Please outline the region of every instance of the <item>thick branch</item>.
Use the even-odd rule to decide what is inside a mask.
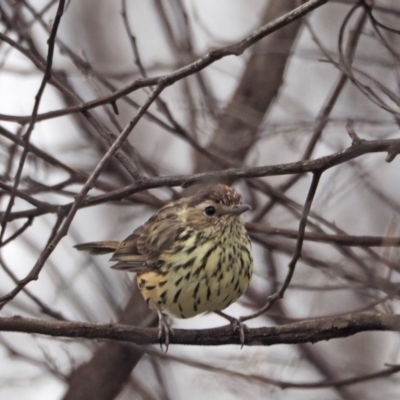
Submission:
[[[292,323],[279,326],[247,329],[245,339],[245,345],[267,346],[281,344],[313,343],[326,340],[351,336],[360,332],[373,331],[400,331],[400,315],[372,314],[349,314],[345,316],[315,319]],[[19,317],[0,318],[0,331],[7,331],[40,334],[57,337],[68,337],[92,339],[109,339],[129,342],[140,345],[159,344],[158,329],[154,328],[142,328],[119,324],[100,324],[42,320]],[[229,325],[217,328],[196,330],[188,330],[176,329],[170,339],[170,344],[201,345],[215,346],[233,344],[240,344],[239,332],[232,332],[232,327]]]

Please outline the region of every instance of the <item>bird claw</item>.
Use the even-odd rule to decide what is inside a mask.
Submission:
[[[239,336],[241,345],[241,349],[242,349],[245,343],[245,331],[247,328],[247,327],[240,319],[236,319],[231,322],[234,334],[235,332],[239,332]]]
[[[161,350],[164,351],[163,347],[163,343],[165,346],[165,353],[167,353],[170,341],[170,336],[174,336],[174,332],[169,323],[165,314],[161,313],[163,312],[159,310],[157,311],[159,319],[158,328],[158,337]],[[165,338],[165,340],[163,340],[163,335]]]
[[[221,311],[214,311],[216,314],[229,321],[233,329],[233,333],[239,331],[240,342],[241,344],[241,348],[243,348],[245,341],[245,331],[248,327],[242,322],[241,318],[238,319],[230,316]]]

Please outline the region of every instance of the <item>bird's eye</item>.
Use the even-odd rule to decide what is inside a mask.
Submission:
[[[216,212],[216,208],[213,206],[207,206],[204,211],[205,211],[205,214],[209,216],[213,216]]]

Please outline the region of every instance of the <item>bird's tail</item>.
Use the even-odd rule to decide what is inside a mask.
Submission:
[[[86,251],[90,253],[88,254],[98,255],[110,253],[114,252],[118,247],[119,247],[120,243],[119,241],[102,241],[98,242],[92,242],[80,244],[73,246],[77,249],[81,251]]]

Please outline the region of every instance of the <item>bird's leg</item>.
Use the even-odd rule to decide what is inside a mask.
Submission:
[[[229,321],[233,329],[233,332],[239,332],[240,341],[241,345],[241,348],[243,348],[245,341],[245,333],[246,325],[242,322],[240,318],[238,319],[230,316],[221,311],[214,311],[216,314]]]
[[[167,316],[160,310],[162,309],[158,309],[157,312],[159,320],[158,327],[159,332],[158,333],[158,337],[160,345],[161,350],[163,350],[163,344],[165,344],[165,354],[168,350],[170,339],[170,335],[174,335],[173,329],[171,328],[170,324],[167,319]],[[165,339],[163,342],[163,335],[165,335]]]

